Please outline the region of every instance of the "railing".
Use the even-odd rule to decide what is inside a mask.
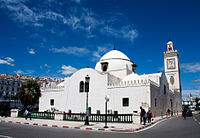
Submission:
[[[54,115],[54,113],[46,112],[32,112],[31,114],[31,118],[44,119],[50,119],[54,120],[55,113]],[[20,111],[18,114],[18,117],[25,117],[25,116],[24,112]]]
[[[76,113],[78,114],[74,113],[73,114],[71,113],[64,113],[63,116],[63,120],[72,121],[84,121],[85,120],[85,116],[87,115],[84,114],[80,114]]]
[[[132,119],[133,115],[131,114],[107,114],[107,122],[111,122],[124,123],[132,123],[133,121],[133,117]],[[85,121],[86,114],[85,116],[85,114],[75,113],[63,113],[63,120],[70,121]],[[32,118],[43,119],[51,119],[53,120],[55,116],[55,114],[54,113],[46,112],[32,112],[31,115]],[[89,117],[89,121],[92,122],[105,122],[105,119],[106,115],[104,114],[91,114]],[[25,119],[25,115],[24,112],[20,111],[19,110],[18,117],[24,117]]]
[[[107,117],[107,122],[111,122],[124,123],[132,123],[133,121],[132,114],[116,114],[118,115],[112,114],[108,114]],[[85,121],[85,116],[87,115],[83,114],[68,113],[64,113],[64,115],[63,120],[72,121]],[[104,114],[91,114],[89,117],[89,121],[92,122],[105,122],[105,119],[106,115]]]

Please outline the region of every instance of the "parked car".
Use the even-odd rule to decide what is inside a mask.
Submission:
[[[193,116],[192,112],[189,108],[186,113],[187,118],[188,117]]]

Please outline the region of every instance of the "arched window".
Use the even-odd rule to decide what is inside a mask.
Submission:
[[[170,52],[172,49],[172,47],[167,48],[169,49]]]
[[[136,70],[135,72],[137,65],[136,64],[132,64],[132,72],[134,72],[135,74]]]
[[[102,64],[101,62],[102,71],[105,71],[103,72],[107,71],[108,66],[108,62],[103,62]]]
[[[79,92],[84,92],[84,82],[82,81],[81,80],[80,85]]]

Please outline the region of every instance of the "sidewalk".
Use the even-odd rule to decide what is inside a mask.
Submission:
[[[156,117],[152,123],[146,123],[146,125],[137,124],[133,123],[107,123],[107,125],[109,128],[104,129],[105,123],[101,122],[90,122],[90,125],[85,127],[84,122],[72,121],[58,121],[54,120],[36,119],[29,120],[29,119],[26,120],[23,118],[0,117],[0,123],[13,123],[26,125],[30,125],[46,127],[56,127],[68,129],[74,129],[89,130],[100,131],[119,132],[132,132],[137,131],[144,128],[149,126],[163,119],[160,117]],[[165,119],[167,118],[162,118]]]

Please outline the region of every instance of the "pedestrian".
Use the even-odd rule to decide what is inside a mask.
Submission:
[[[4,103],[3,106],[3,113],[2,117],[5,116],[3,117],[7,117],[8,108],[6,103]]]
[[[3,105],[0,104],[0,114],[3,118]]]
[[[148,123],[151,123],[152,114],[150,110],[147,112],[147,117]]]
[[[187,110],[185,106],[182,112],[182,115],[185,120],[186,120],[186,116]]]
[[[140,114],[140,123],[141,125],[143,120],[142,117],[142,107],[140,107],[140,111],[141,109]]]
[[[24,113],[25,114],[25,118],[27,121],[28,115],[28,110],[26,109]]]
[[[144,125],[146,124],[147,115],[145,110],[141,107],[140,106],[141,111],[140,116],[142,120]]]
[[[32,110],[30,105],[28,105],[25,111],[25,118],[27,121],[27,118],[30,118],[31,121],[31,110]]]
[[[170,109],[167,110],[168,116],[169,118],[170,116],[170,111],[171,113]]]
[[[143,125],[147,124],[146,123],[147,118],[147,114],[145,110],[144,109],[145,113],[143,116],[143,123],[144,121]]]

